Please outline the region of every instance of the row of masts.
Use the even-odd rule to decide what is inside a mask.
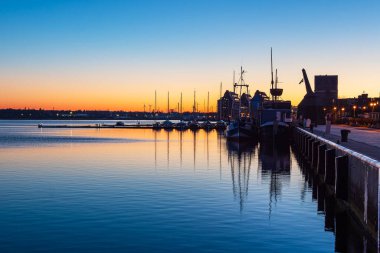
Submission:
[[[177,112],[179,113],[183,113],[183,96],[181,91],[180,95],[180,99],[178,103],[177,104]],[[192,112],[194,113],[199,112],[199,103],[196,102],[196,92],[194,89],[194,100],[192,108]],[[210,93],[208,90],[207,97],[207,107],[206,106],[206,100],[204,100],[204,110],[205,112],[210,113]],[[167,113],[169,113],[171,112],[170,105],[170,93],[168,90],[167,95]],[[157,92],[155,89],[155,96],[154,101],[155,99],[154,106],[154,111],[155,113],[158,112],[157,105]],[[146,110],[146,106],[144,103],[144,113]],[[151,105],[149,105],[149,111],[151,111]],[[213,108],[211,105],[211,110],[212,112]],[[206,107],[207,109],[207,111],[206,111]]]
[[[275,71],[275,77],[274,79],[273,66],[272,47],[271,49],[271,87],[270,92],[272,96],[272,100],[276,101],[282,94],[283,90],[278,88],[278,81],[277,68]],[[233,91],[236,95],[237,93],[236,89],[239,88],[239,100],[242,95],[243,88],[246,88],[246,94],[250,95],[249,94],[249,85],[245,83],[244,76],[246,72],[241,66],[240,70],[240,74],[239,81],[235,83],[235,71],[233,71]],[[192,112],[194,113],[199,112],[199,105],[196,101],[196,92],[194,89]],[[183,109],[182,92],[180,94],[180,100],[177,104],[177,109],[178,113],[183,113]],[[204,99],[204,111],[210,114],[209,91],[207,94],[207,112],[206,109],[206,102]],[[170,94],[168,90],[167,97],[167,113],[170,113]],[[157,112],[157,92],[155,89],[155,99],[154,112]],[[223,86],[221,81],[220,86],[220,92],[219,97],[222,98],[222,88]],[[145,111],[145,103],[144,105],[144,113]],[[150,110],[151,112],[151,105]]]

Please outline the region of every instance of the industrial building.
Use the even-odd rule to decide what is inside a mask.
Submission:
[[[338,98],[338,75],[319,75],[315,76],[314,91],[312,89],[306,73],[305,69],[302,69],[303,75],[303,79],[300,83],[304,82],[306,89],[306,94],[303,99],[298,106],[298,117],[302,116],[304,118],[310,118],[314,124],[324,124],[325,119],[324,119],[326,111],[331,109]]]

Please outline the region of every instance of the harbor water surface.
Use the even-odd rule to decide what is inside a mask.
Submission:
[[[323,252],[346,251],[359,252],[372,251],[365,236],[357,227],[348,214],[338,218],[335,211],[328,211],[335,202],[327,198],[312,176],[305,172],[305,165],[289,145],[258,144],[253,141],[239,144],[227,142],[223,134],[216,131],[156,131],[149,129],[38,129],[37,125],[40,121],[0,121],[0,252]],[[69,121],[73,124],[103,123],[104,121],[91,122]],[[41,121],[47,124],[56,122]]]

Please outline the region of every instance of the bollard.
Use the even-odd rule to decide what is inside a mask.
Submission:
[[[318,146],[318,154],[317,169],[317,173],[321,175],[324,175],[325,173],[325,156],[326,144],[323,144]]]
[[[335,186],[335,157],[336,153],[335,149],[329,149],[325,151],[325,176],[324,180],[326,184],[333,186]]]
[[[347,155],[343,155],[335,158],[335,168],[336,166],[335,173],[335,190],[336,198],[344,200],[347,200],[348,196],[348,157]]]
[[[320,142],[316,140],[312,143],[312,167],[316,169],[317,169],[318,159],[318,148],[320,144]]]

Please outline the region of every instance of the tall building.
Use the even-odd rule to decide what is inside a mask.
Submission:
[[[314,89],[314,93],[323,100],[325,100],[324,103],[325,106],[331,106],[336,99],[338,98],[338,76],[336,75],[316,75],[314,84],[315,88]]]

